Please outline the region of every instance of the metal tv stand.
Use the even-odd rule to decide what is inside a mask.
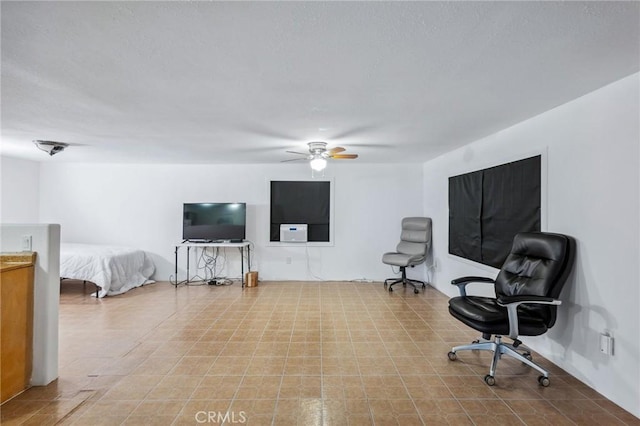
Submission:
[[[217,248],[238,248],[241,256],[241,277],[242,289],[245,285],[244,270],[244,250],[247,249],[247,269],[250,270],[250,242],[246,241],[240,242],[227,242],[221,241],[199,242],[193,242],[186,240],[175,246],[175,283],[173,283],[176,287],[180,284],[189,284],[190,280],[189,272],[190,264],[189,260],[191,247],[202,248],[212,247]],[[181,247],[186,247],[187,251],[186,258],[186,279],[182,281],[178,281],[178,252]]]

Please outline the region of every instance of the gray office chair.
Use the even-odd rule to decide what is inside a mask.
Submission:
[[[382,262],[389,265],[400,267],[401,278],[390,278],[385,280],[384,285],[391,293],[393,290],[393,286],[401,282],[404,288],[408,284],[414,288],[414,293],[420,293],[416,285],[421,285],[423,289],[426,288],[425,282],[407,278],[406,273],[406,268],[424,263],[431,244],[431,219],[424,217],[407,217],[402,220],[402,225],[401,240],[396,249],[396,252],[385,253],[382,258]]]

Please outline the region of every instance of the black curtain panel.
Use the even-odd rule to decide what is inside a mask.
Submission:
[[[308,224],[307,235],[308,241],[315,242],[329,242],[330,208],[330,182],[326,181],[271,181],[271,212],[270,241],[280,241],[280,224]]]
[[[482,262],[481,243],[482,183],[483,176],[481,171],[475,172],[449,178],[449,253],[479,262]]]
[[[520,232],[541,231],[541,156],[537,156],[449,178],[449,253],[495,267],[500,268],[509,253],[514,236]]]

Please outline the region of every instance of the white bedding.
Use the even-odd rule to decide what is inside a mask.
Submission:
[[[121,294],[131,289],[154,281],[149,279],[155,269],[153,262],[143,251],[130,248],[81,244],[62,243],[60,257],[60,277],[93,282],[101,288],[98,297],[111,296]]]

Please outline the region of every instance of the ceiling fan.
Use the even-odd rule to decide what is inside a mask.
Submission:
[[[309,153],[298,152],[294,151],[285,151],[289,153],[305,156],[304,157],[285,160],[281,161],[284,162],[309,160],[311,168],[316,171],[321,171],[326,167],[327,159],[355,159],[359,156],[356,154],[342,154],[346,149],[342,147],[334,147],[330,149],[327,149],[327,143],[319,141],[308,142],[309,149]]]

